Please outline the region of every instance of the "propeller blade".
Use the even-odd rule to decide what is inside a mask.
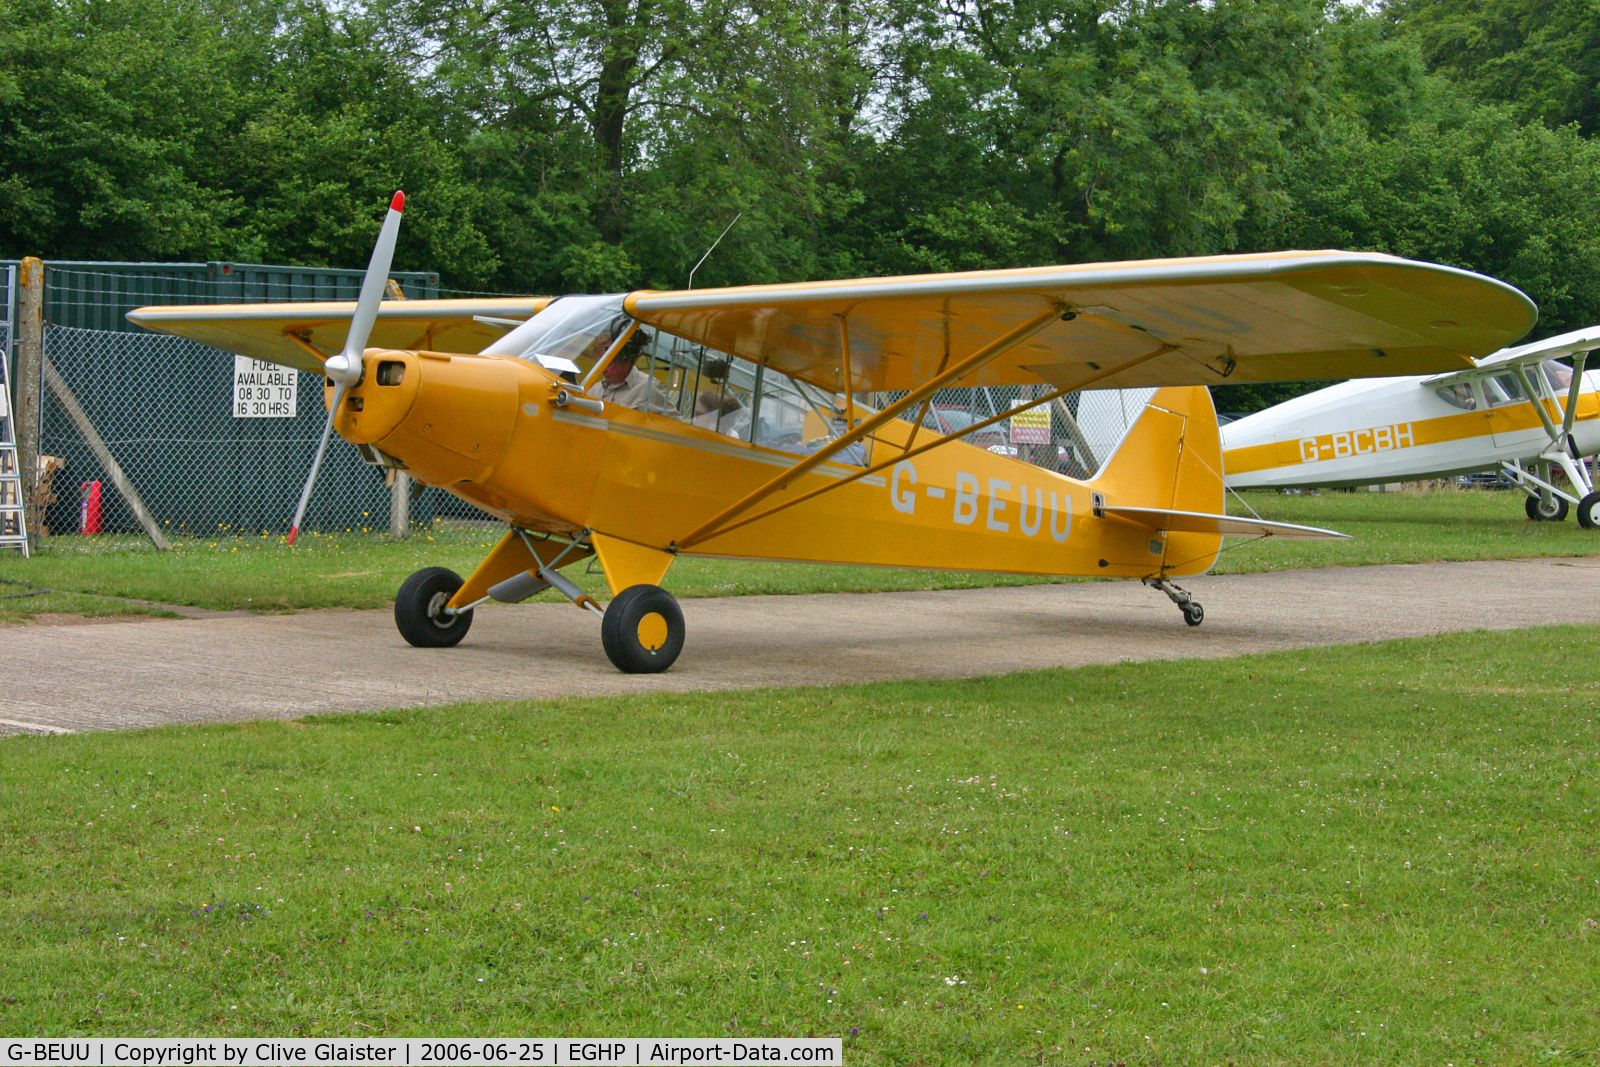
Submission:
[[[359,380],[363,369],[362,356],[378,313],[388,279],[405,200],[404,191],[397,191],[394,195],[377,239],[361,289],[343,350],[327,360],[324,367],[325,374],[338,385],[342,382],[353,384]]]
[[[333,396],[315,457],[299,500],[288,537],[288,545],[294,545],[331,437],[335,419],[345,394],[362,377],[364,349],[376,320],[389,275],[405,200],[404,191],[397,191],[393,196],[365,274],[343,351],[325,360],[324,373],[334,384]]]
[[[334,420],[340,403],[347,388],[345,383],[341,382],[335,385],[333,398],[314,459],[306,481],[303,487],[292,522],[288,538],[288,546],[294,545],[330,440]]]

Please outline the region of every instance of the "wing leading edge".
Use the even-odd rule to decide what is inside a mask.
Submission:
[[[322,360],[305,346],[326,356],[342,349],[355,308],[354,301],[241,305],[151,306],[129,312],[127,318],[140,326],[207,344],[234,353],[289,366],[312,373],[322,374]],[[368,343],[371,347],[475,354],[506,332],[503,327],[485,319],[527,319],[550,302],[543,296],[473,300],[395,300],[382,303]]]

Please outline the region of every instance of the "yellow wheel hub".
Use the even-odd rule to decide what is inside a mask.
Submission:
[[[659,650],[667,641],[669,629],[666,619],[659,613],[651,612],[643,616],[638,623],[637,632],[638,641],[645,650],[652,652]]]

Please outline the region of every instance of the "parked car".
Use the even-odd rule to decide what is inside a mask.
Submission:
[[[1515,483],[1500,469],[1489,471],[1476,472],[1459,476],[1456,483],[1460,488],[1469,489],[1507,490],[1515,487]]]

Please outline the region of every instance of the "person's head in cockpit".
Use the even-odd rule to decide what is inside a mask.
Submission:
[[[626,381],[647,344],[647,338],[642,330],[636,330],[622,346],[602,373],[602,380],[613,385],[621,385]]]

